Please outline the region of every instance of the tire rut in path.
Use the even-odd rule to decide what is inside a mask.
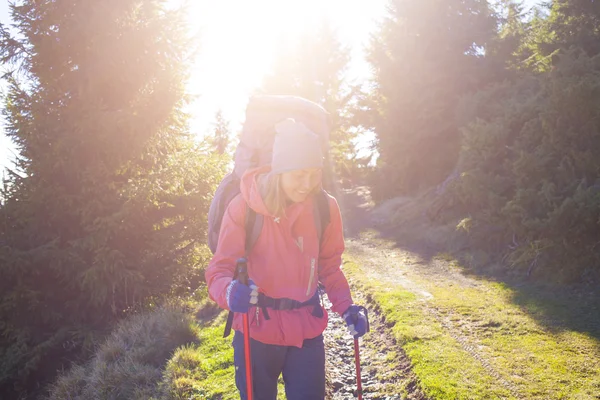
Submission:
[[[460,344],[463,349],[472,357],[479,362],[489,375],[493,377],[516,398],[522,398],[516,386],[502,377],[498,372],[487,360],[484,356],[477,351],[474,344],[466,337],[461,334],[460,330],[455,327],[450,316],[442,317],[436,309],[432,307],[427,307],[426,310],[428,314],[435,318],[450,336]]]
[[[449,316],[444,316],[434,307],[427,304],[434,297],[425,289],[408,278],[404,272],[408,268],[431,281],[451,281],[459,287],[479,287],[477,282],[448,267],[446,261],[433,259],[425,260],[414,253],[385,240],[382,241],[367,237],[361,237],[361,232],[374,227],[371,213],[372,205],[368,190],[364,188],[356,188],[352,190],[345,190],[341,197],[347,207],[344,207],[344,220],[346,224],[347,245],[346,250],[359,260],[360,265],[371,278],[397,285],[412,292],[422,300],[426,312],[439,322],[445,331],[475,360],[481,364],[488,374],[496,379],[516,398],[520,398],[518,388],[499,374],[483,354],[476,350],[478,341],[476,337],[469,337],[454,324]],[[402,351],[390,334],[380,315],[376,315],[377,305],[371,302],[370,313],[372,331],[367,339],[377,344],[370,354],[369,362],[364,356],[363,365],[370,362],[385,371],[395,361],[383,362],[386,356],[380,349],[398,348],[401,370],[406,370],[406,376],[392,379],[406,379],[408,399],[424,399],[425,397],[418,387],[408,358]],[[368,387],[363,387],[366,399],[401,399],[401,396],[382,395],[386,390],[379,390],[376,383],[373,397],[369,397]],[[343,357],[344,363],[353,367],[353,352],[350,339],[346,339],[350,360]],[[335,354],[328,354],[328,368],[331,363],[330,359],[335,359]],[[336,397],[337,391],[331,399],[344,399],[352,397]],[[335,318],[340,318],[330,313],[333,327]],[[384,387],[389,384],[385,382],[378,382]],[[344,329],[345,338],[350,337]],[[354,381],[353,388],[357,387]],[[363,382],[367,379],[365,375]]]
[[[433,282],[451,282],[459,288],[479,287],[480,283],[449,268],[443,260],[430,260],[426,262],[414,253],[391,246],[387,247],[382,243],[375,243],[369,239],[360,240],[349,240],[347,244],[347,250],[360,261],[361,267],[367,271],[371,279],[388,282],[392,285],[398,285],[418,296],[422,301],[422,309],[440,324],[446,333],[452,337],[462,348],[466,352],[484,368],[487,373],[495,379],[516,398],[521,398],[518,388],[511,382],[505,379],[493,366],[484,354],[477,350],[480,340],[477,336],[468,334],[454,323],[452,317],[459,317],[452,313],[444,315],[429,302],[433,297],[429,292],[406,276],[405,272],[409,265],[413,272]],[[466,320],[462,319],[464,326],[469,325]]]

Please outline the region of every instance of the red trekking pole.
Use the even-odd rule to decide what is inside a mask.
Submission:
[[[249,400],[253,400],[253,391],[252,368],[251,356],[250,339],[250,327],[248,313],[243,314],[243,330],[244,340],[245,362],[246,381],[247,399]],[[248,286],[247,260],[244,257],[237,260],[237,278],[239,282]]]
[[[355,361],[357,380],[357,396],[359,400],[362,400],[362,386],[361,377],[360,362],[359,343],[359,339],[355,337],[354,342]]]
[[[359,400],[362,400],[363,391],[362,387],[361,374],[360,357],[359,342],[359,338],[354,338],[354,343],[355,363],[357,379],[357,396]],[[365,307],[359,307],[359,313],[364,313],[367,322],[367,328],[366,332],[369,332],[370,328],[368,320],[368,313]],[[358,315],[357,318],[358,320]]]

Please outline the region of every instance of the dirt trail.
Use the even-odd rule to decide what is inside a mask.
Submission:
[[[405,355],[400,350],[377,314],[371,310],[369,317],[371,325],[371,332],[364,339],[360,339],[360,347],[361,369],[364,399],[390,400],[395,399],[425,399],[416,384],[416,378],[411,370],[410,363]],[[355,399],[356,387],[356,373],[354,359],[353,341],[348,333],[345,323],[337,314],[330,312],[330,320],[328,328],[324,333],[326,348],[327,372],[327,400]],[[355,299],[357,303],[366,304],[366,300],[356,293]],[[405,392],[403,396],[397,392],[400,386]],[[389,368],[389,364],[394,364],[396,368]],[[326,301],[326,308],[331,304]]]
[[[518,398],[517,389],[509,382],[505,381],[478,350],[479,344],[477,338],[469,334],[470,328],[461,322],[460,326],[451,318],[456,316],[441,313],[432,306],[427,308],[427,303],[434,297],[426,289],[410,279],[411,274],[415,274],[430,281],[442,281],[451,283],[457,287],[476,287],[480,285],[477,281],[463,275],[444,260],[425,258],[418,253],[398,248],[393,242],[359,234],[373,227],[369,212],[371,205],[367,191],[361,188],[345,192],[341,197],[341,204],[344,210],[344,221],[346,228],[346,250],[361,266],[363,271],[374,279],[396,285],[412,292],[425,303],[427,312],[436,319],[445,330],[476,360],[482,365],[487,372]],[[365,392],[364,399],[425,399],[411,370],[410,362],[399,346],[395,344],[389,331],[375,311],[371,310],[370,318],[373,330],[365,340],[363,360],[363,383]],[[331,323],[326,333],[329,399],[354,399],[352,390],[356,388],[352,344],[341,319],[331,313]],[[356,302],[365,304],[366,300],[360,294],[355,292]],[[392,393],[402,386],[405,394]],[[385,367],[393,363],[400,366],[392,369]],[[394,355],[394,360],[387,359],[390,354]]]
[[[480,283],[459,273],[449,266],[446,261],[435,259],[427,262],[419,255],[412,252],[395,248],[392,243],[374,239],[364,238],[359,240],[351,239],[347,241],[347,252],[351,254],[362,267],[363,271],[373,279],[400,286],[404,289],[413,293],[422,300],[427,313],[436,319],[448,334],[461,345],[463,349],[482,365],[484,369],[514,395],[519,399],[518,390],[514,385],[504,379],[493,367],[483,354],[476,349],[480,347],[479,339],[470,333],[474,331],[469,322],[452,313],[440,313],[434,306],[428,306],[428,301],[433,299],[433,295],[419,285],[407,277],[410,268],[410,272],[426,278],[430,281],[440,281],[451,282],[456,288],[477,287]]]
[[[364,339],[360,339],[361,370],[364,399],[382,400],[403,399],[425,399],[417,384],[417,379],[412,371],[410,362],[375,310],[371,309],[369,315],[371,331]],[[330,320],[328,328],[324,333],[327,357],[327,400],[351,399],[356,399],[356,373],[354,359],[353,341],[348,332],[344,321],[336,314],[329,311]],[[346,237],[356,236],[369,225],[369,204],[367,191],[355,190],[338,197],[342,209],[346,211],[344,217]],[[368,300],[360,293],[354,291],[353,296],[356,303],[368,306]],[[325,305],[329,310],[330,304],[324,295]],[[349,239],[348,243],[353,246],[355,242]]]
[[[369,316],[371,331],[364,339],[360,339],[362,385],[364,399],[390,400],[395,399],[426,399],[418,386],[416,377],[412,371],[410,362],[400,347],[396,343],[389,329],[383,322],[380,315],[371,307]],[[328,329],[324,332],[327,357],[327,400],[356,399],[356,372],[355,368],[353,342],[342,319],[335,313],[329,312],[330,320]],[[344,194],[339,200],[346,213],[344,220],[347,237],[356,236],[369,225],[369,203],[358,204],[355,202],[369,197],[366,191],[352,191]],[[361,293],[354,291],[353,296],[356,303],[369,306],[368,301]],[[384,279],[400,284],[409,284],[398,276],[389,276]],[[356,240],[349,239],[350,251],[355,252],[354,246],[369,246]],[[329,309],[330,305],[325,296],[325,306]],[[353,216],[348,216],[349,211]]]

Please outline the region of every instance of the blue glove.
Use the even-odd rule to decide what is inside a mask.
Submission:
[[[258,288],[251,279],[249,281],[249,285],[245,285],[234,279],[227,288],[226,296],[228,308],[233,312],[242,313],[247,313],[251,304],[257,304],[258,300]]]
[[[351,335],[356,339],[362,336],[369,331],[369,324],[368,320],[367,311],[364,307],[358,306],[353,304],[343,313],[343,317],[348,327],[350,335]]]

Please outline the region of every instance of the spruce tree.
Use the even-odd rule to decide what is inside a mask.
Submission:
[[[214,125],[213,123],[214,128],[211,139],[213,148],[217,153],[221,155],[225,154],[229,154],[231,146],[231,134],[229,124],[227,120],[223,116],[222,110],[218,110],[215,115]]]
[[[598,73],[600,66],[600,55],[590,58],[582,50],[572,49],[558,57],[553,71],[542,74],[530,74],[513,83],[506,82],[483,91],[469,100],[471,112],[478,117],[464,128],[464,139],[459,172],[461,177],[453,191],[472,220],[471,233],[474,245],[500,257],[514,271],[546,280],[579,281],[595,282],[600,278],[600,257],[596,249],[600,239],[600,160],[597,155],[600,151],[600,80]]]
[[[592,57],[600,53],[600,7],[597,2],[586,0],[556,0],[551,2],[545,2],[534,9],[533,17],[527,25],[527,31],[519,51],[522,65],[533,72],[548,72],[557,66],[561,55],[567,54],[572,49],[580,49],[587,55]]]
[[[466,93],[479,89],[488,83],[486,50],[496,31],[497,22],[486,0],[393,0],[389,2],[388,13],[371,43],[368,58],[375,74],[372,93],[364,105],[373,112],[364,120],[377,134],[378,166],[379,177],[374,183],[374,195],[380,199],[404,193],[412,193],[439,183],[453,170],[457,160],[460,141],[459,128],[455,119],[455,107],[460,97]]]
[[[545,29],[547,33],[546,40],[540,44],[540,50],[546,54],[550,54],[558,49],[567,50],[575,46],[583,51],[591,57],[600,53],[600,6],[597,2],[590,0],[554,0],[551,4],[550,13],[546,21]]]
[[[6,133],[20,149],[19,168],[10,175],[4,193],[4,202],[0,210],[0,393],[2,398],[9,398],[29,386],[52,376],[67,358],[76,354],[129,310],[150,305],[167,293],[176,293],[198,284],[200,274],[193,269],[202,262],[208,201],[221,172],[218,164],[197,153],[187,132],[184,86],[192,47],[187,37],[183,11],[157,0],[24,0],[10,6],[16,34],[12,36],[3,26],[0,53],[13,72],[5,76],[10,87],[5,100]]]

